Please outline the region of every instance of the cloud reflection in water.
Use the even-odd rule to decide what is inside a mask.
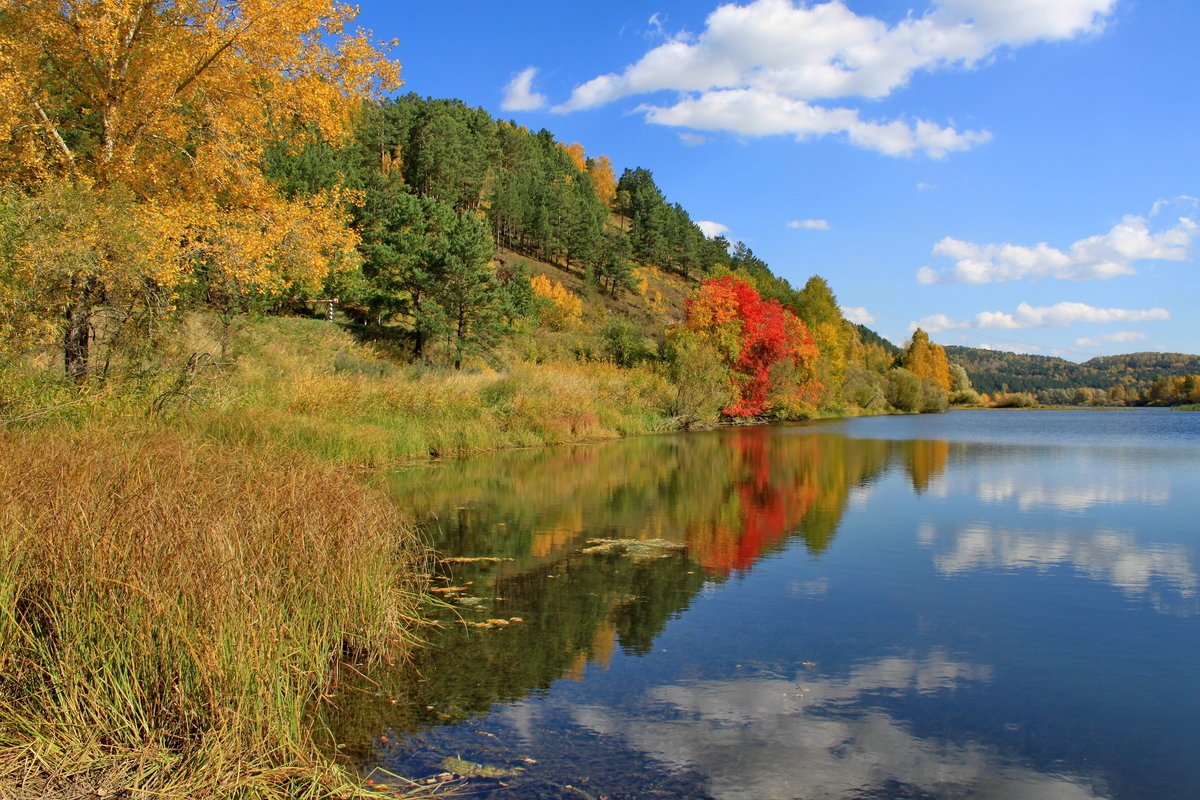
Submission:
[[[881,797],[894,795],[900,787],[945,797],[1006,798],[1037,800],[1084,800],[1106,797],[1079,777],[1043,773],[1005,759],[978,742],[955,743],[915,737],[904,723],[878,708],[869,708],[871,696],[939,693],[992,680],[991,668],[953,660],[939,649],[922,659],[892,657],[866,662],[844,677],[811,675],[803,669],[794,679],[761,678],[697,681],[651,688],[646,695],[655,716],[638,716],[598,706],[583,706],[573,709],[574,722],[605,736],[619,736],[631,746],[674,769],[700,771],[708,777],[710,794],[719,799]]]
[[[1079,574],[1089,579],[1107,583],[1131,597],[1149,597],[1160,610],[1166,610],[1164,593],[1186,602],[1182,607],[1175,603],[1170,609],[1175,613],[1191,613],[1194,609],[1199,581],[1187,547],[1170,544],[1142,544],[1133,533],[1104,529],[1089,531],[1035,531],[998,529],[984,523],[974,523],[945,535],[926,522],[918,532],[920,544],[939,550],[934,556],[935,569],[945,576],[957,576],[972,571],[1001,569],[1047,571],[1056,566],[1071,566]]]

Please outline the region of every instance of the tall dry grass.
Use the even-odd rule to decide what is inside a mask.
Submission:
[[[204,407],[180,418],[180,424],[209,439],[239,443],[271,442],[315,454],[324,459],[353,464],[383,464],[507,448],[602,439],[677,428],[673,413],[675,392],[665,378],[646,367],[626,369],[607,363],[517,363],[500,372],[481,367],[463,372],[393,364],[334,325],[314,320],[275,318],[258,321],[241,332],[234,349],[234,367],[224,379],[225,387]]]
[[[278,448],[224,448],[165,432],[123,436],[105,432],[44,430],[23,434],[0,433],[0,797],[134,796],[139,797],[343,797],[354,788],[350,776],[316,751],[309,725],[330,681],[331,663],[348,650],[381,659],[403,657],[418,598],[418,549],[404,520],[386,499],[335,469]]]

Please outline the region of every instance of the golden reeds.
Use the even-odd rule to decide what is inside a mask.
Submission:
[[[335,470],[279,448],[223,448],[163,432],[121,437],[105,432],[41,430],[35,434],[0,434],[0,796],[36,797],[130,790],[168,797],[273,797],[345,795],[349,776],[316,753],[309,728],[335,658],[347,651],[389,658],[402,657],[417,601],[417,552],[409,527],[385,498]]]

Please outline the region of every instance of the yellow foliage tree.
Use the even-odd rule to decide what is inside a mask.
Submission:
[[[577,142],[569,145],[560,145],[567,154],[568,154],[578,170],[582,172],[586,171],[586,158],[584,146]]]
[[[949,364],[945,349],[930,340],[927,333],[919,328],[914,331],[910,345],[901,356],[900,365],[919,377],[931,379],[949,392],[951,382]]]
[[[529,280],[535,297],[543,299],[542,319],[550,328],[559,329],[577,324],[582,318],[583,301],[560,282],[551,280],[541,273]]]
[[[616,195],[616,186],[617,182],[614,169],[610,159],[602,155],[595,159],[589,159],[587,163],[587,171],[593,183],[596,193],[601,202],[610,207]]]
[[[311,138],[344,138],[361,100],[399,85],[399,67],[388,61],[364,30],[348,31],[357,9],[328,0],[0,0],[0,176],[26,193],[48,202],[67,197],[53,182],[65,182],[106,199],[120,187],[132,194],[148,248],[157,255],[154,268],[145,273],[143,260],[124,261],[99,254],[89,260],[90,268],[65,282],[80,315],[62,321],[64,340],[87,341],[92,311],[108,302],[107,285],[132,277],[169,288],[196,265],[225,290],[270,291],[288,285],[315,286],[353,251],[356,241],[347,224],[341,196],[289,200],[280,196],[262,174],[263,149],[284,136],[299,146]],[[86,347],[74,356],[66,348],[67,372],[78,379],[88,374]]]

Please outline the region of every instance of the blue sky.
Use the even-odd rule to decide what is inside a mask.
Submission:
[[[799,286],[814,272],[828,278],[846,312],[900,343],[919,322],[940,342],[1058,355],[1073,359],[1140,350],[1200,351],[1200,274],[1195,257],[1200,229],[1200,90],[1200,3],[1193,0],[912,0],[908,2],[765,0],[727,4],[665,0],[596,3],[394,2],[363,0],[361,22],[383,39],[397,38],[407,91],[464,101],[612,158],[617,168],[646,166],[671,200],[751,246],[777,272]]]

